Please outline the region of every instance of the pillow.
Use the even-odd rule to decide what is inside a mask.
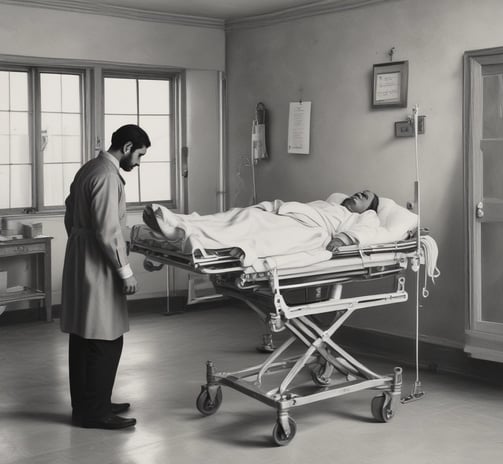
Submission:
[[[394,201],[390,199],[380,197],[377,213],[380,221],[380,225],[386,229],[390,235],[390,240],[399,240],[407,238],[408,235],[417,228],[417,220],[418,218],[416,214],[399,205]]]

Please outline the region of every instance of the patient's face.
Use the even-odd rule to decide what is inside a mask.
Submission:
[[[373,192],[369,190],[363,190],[365,191],[358,192],[347,198],[341,204],[346,207],[350,211],[356,213],[362,213],[368,210],[375,196]]]

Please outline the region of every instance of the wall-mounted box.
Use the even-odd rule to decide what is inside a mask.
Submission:
[[[414,123],[413,119],[409,118],[408,120],[395,122],[395,137],[414,137]],[[424,134],[425,130],[425,115],[421,116],[418,116],[418,134]]]

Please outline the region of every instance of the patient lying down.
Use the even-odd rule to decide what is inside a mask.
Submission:
[[[380,201],[376,194],[368,190],[364,190],[349,197],[341,194],[332,194],[326,201],[320,200],[307,203],[275,201],[265,201],[253,206],[242,208],[233,208],[225,212],[207,215],[193,213],[189,215],[177,214],[160,205],[154,204],[145,208],[143,215],[144,222],[152,229],[174,243],[183,252],[189,253],[198,248],[209,249],[230,248],[236,250],[244,266],[251,266],[258,258],[303,254],[306,262],[330,259],[332,250],[341,245],[354,244],[366,245],[394,241],[404,238],[415,215],[400,207],[391,200],[385,199],[388,207],[391,203],[411,216],[406,224],[398,231],[383,224],[379,217]]]

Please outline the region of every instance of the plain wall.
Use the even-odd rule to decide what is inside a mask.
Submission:
[[[186,70],[185,79],[187,110],[186,144],[189,150],[190,170],[188,185],[189,207],[191,211],[202,209],[214,213],[217,209],[218,161],[218,72],[225,68],[225,34],[223,29],[168,24],[26,7],[20,7],[0,4],[0,55],[4,55],[79,60],[127,64],[167,66]],[[28,222],[42,222],[44,234],[52,236],[52,260],[53,304],[59,304],[61,297],[61,278],[66,240],[62,215],[52,216],[37,214],[15,219]],[[167,289],[166,268],[158,272],[148,273],[143,268],[143,255],[130,254],[131,264],[139,283],[139,290],[134,299],[165,296]],[[27,280],[28,266],[27,260],[17,264],[10,258],[9,287]],[[141,212],[128,213],[128,225],[141,223]],[[177,288],[187,288],[187,277],[183,274],[174,278]]]
[[[244,154],[249,154],[251,122],[256,102],[263,101],[268,109],[270,160],[257,164],[256,171],[258,201],[275,199],[308,201],[326,197],[334,191],[352,193],[366,187],[403,205],[414,199],[413,183],[415,179],[414,138],[394,138],[394,123],[411,116],[413,105],[419,105],[421,115],[426,115],[426,133],[419,136],[420,173],[422,194],[422,225],[429,228],[439,247],[439,267],[442,273],[435,286],[429,285],[430,295],[420,313],[421,339],[456,347],[463,347],[464,339],[467,275],[465,260],[467,251],[465,241],[462,121],[463,79],[463,55],[466,50],[503,46],[502,22],[503,4],[500,0],[400,0],[260,27],[230,30],[227,35],[227,68],[229,111],[229,201],[239,204],[250,198],[250,183],[243,182]],[[373,64],[390,61],[387,52],[395,46],[394,61],[409,60],[408,108],[371,109],[371,77]],[[411,294],[408,303],[377,310],[360,310],[349,322],[354,325],[410,337],[414,335],[415,307],[414,274],[409,272],[407,288]],[[287,154],[288,102],[301,100],[312,102],[310,155]]]

